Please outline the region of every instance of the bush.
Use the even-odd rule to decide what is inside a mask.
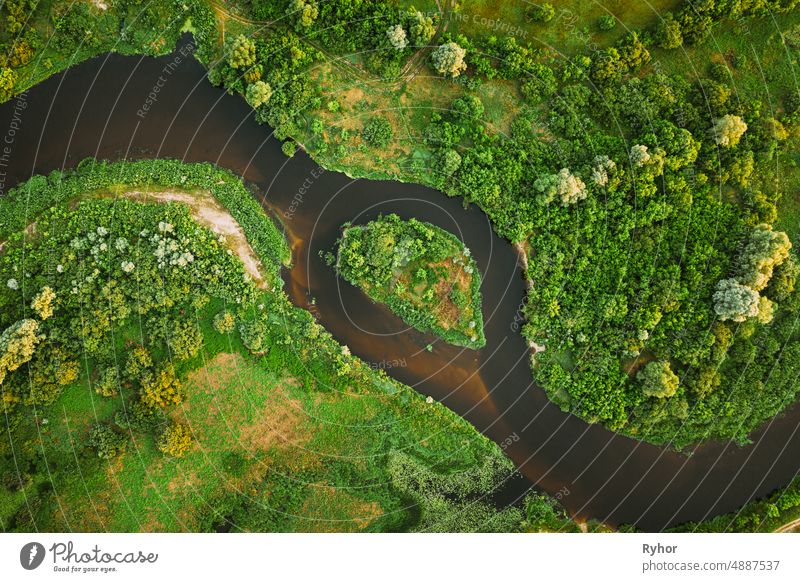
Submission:
[[[221,334],[227,334],[234,330],[236,321],[234,315],[226,310],[219,313],[214,317],[213,326],[216,331]]]
[[[183,396],[183,388],[181,383],[176,376],[174,368],[168,364],[156,373],[154,377],[145,381],[141,390],[141,401],[147,406],[151,408],[159,407],[164,408],[170,405],[181,403]]]
[[[283,143],[281,147],[283,154],[290,158],[294,156],[296,152],[296,145],[294,141],[288,140]]]
[[[239,324],[239,331],[241,339],[246,348],[254,355],[263,355],[267,353],[269,349],[269,336],[266,322],[260,319],[244,321]]]
[[[160,436],[157,442],[158,449],[163,453],[170,456],[178,458],[183,456],[190,448],[193,441],[191,433],[188,427],[182,424],[172,424],[166,428]]]
[[[528,16],[532,21],[546,23],[553,19],[555,12],[554,7],[548,3],[544,3],[540,5],[534,5],[528,12]]]
[[[617,21],[615,17],[611,15],[605,14],[598,17],[598,26],[599,30],[604,31],[609,31],[615,28]]]
[[[123,453],[126,447],[126,441],[124,436],[113,430],[113,428],[105,424],[98,424],[93,427],[90,432],[88,442],[90,446],[95,449],[98,457],[105,459],[111,459]]]
[[[385,148],[391,140],[393,136],[393,130],[389,121],[382,117],[373,117],[363,129],[363,139],[369,144],[374,147],[381,148]]]

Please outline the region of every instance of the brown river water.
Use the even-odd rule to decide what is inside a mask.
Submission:
[[[632,440],[583,421],[553,405],[535,383],[528,364],[529,349],[519,333],[519,308],[526,292],[513,245],[495,235],[485,214],[426,186],[387,181],[354,180],[341,173],[324,171],[303,152],[286,159],[269,127],[257,124],[245,101],[209,84],[199,63],[185,57],[176,65],[176,54],[160,58],[103,55],[40,83],[19,99],[0,106],[0,151],[5,190],[37,173],[72,167],[87,156],[109,159],[166,157],[213,162],[244,177],[266,208],[279,216],[293,245],[294,268],[285,271],[286,288],[294,303],[313,312],[335,337],[361,358],[452,409],[502,446],[522,474],[498,493],[507,503],[516,500],[532,485],[556,495],[571,513],[582,519],[595,518],[611,524],[631,523],[650,531],[727,512],[788,483],[800,471],[800,406],[796,405],[752,434],[753,445],[741,447],[729,442],[704,443],[688,455]],[[344,281],[339,280],[318,254],[333,249],[342,222],[362,223],[389,212],[430,222],[457,234],[471,250],[483,275],[482,295],[487,344],[480,352],[449,346],[413,330]],[[156,86],[156,98],[143,110]]]

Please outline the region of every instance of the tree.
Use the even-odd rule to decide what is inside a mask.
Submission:
[[[408,43],[406,32],[400,23],[396,25],[390,26],[386,33],[389,42],[392,47],[397,50],[402,50],[406,48]]]
[[[443,177],[451,177],[458,169],[462,162],[462,158],[458,152],[452,149],[447,149],[440,157],[438,167],[439,171]]]
[[[602,187],[608,185],[610,176],[616,169],[616,163],[607,156],[603,155],[599,155],[594,158],[591,176],[591,178],[595,185]]]
[[[163,453],[170,456],[178,458],[183,456],[191,447],[193,441],[190,429],[185,425],[176,423],[167,427],[160,436],[157,442],[158,449]]]
[[[171,356],[180,361],[188,360],[196,356],[199,352],[203,344],[203,335],[198,325],[192,321],[186,321],[178,319],[173,321],[172,329],[168,332],[167,343]]]
[[[0,102],[10,99],[13,94],[13,90],[17,79],[17,74],[13,69],[5,67],[0,67]]]
[[[227,334],[234,330],[236,321],[234,315],[229,311],[226,310],[219,313],[214,317],[213,326],[216,331],[221,334]]]
[[[255,109],[267,103],[270,99],[272,95],[272,88],[267,82],[259,80],[247,86],[246,93],[246,101]]]
[[[680,24],[671,13],[667,12],[657,25],[655,35],[655,39],[659,47],[666,49],[672,49],[680,47],[683,43],[683,37]]]
[[[568,168],[564,168],[556,174],[548,174],[537,179],[534,183],[534,189],[539,192],[538,201],[543,204],[548,204],[557,198],[561,201],[562,206],[567,206],[586,198],[587,194],[585,183],[578,177],[572,174]]]
[[[37,346],[45,337],[39,333],[39,323],[31,319],[24,319],[7,328],[0,337],[0,384],[2,384],[8,372],[12,372],[31,360],[35,352]]]
[[[254,355],[262,355],[266,354],[269,348],[269,335],[266,323],[261,319],[242,321],[239,325],[240,338],[247,349]]]
[[[739,116],[728,114],[723,117],[716,120],[713,129],[714,139],[717,144],[724,147],[735,147],[739,142],[741,138],[747,129],[747,125]]]
[[[364,140],[373,147],[384,148],[389,144],[393,136],[393,130],[391,124],[386,118],[380,117],[372,117],[363,130],[363,136]]]
[[[646,396],[660,398],[669,398],[675,394],[679,385],[679,378],[671,369],[669,361],[655,361],[647,364],[637,375],[637,379],[641,382],[643,391]]]
[[[296,146],[295,142],[291,140],[288,140],[282,143],[281,149],[284,155],[290,158],[294,156],[296,152]]]
[[[466,50],[454,42],[449,42],[438,47],[432,54],[432,62],[437,72],[445,76],[458,77],[467,67],[465,62]]]
[[[52,316],[54,312],[54,308],[53,304],[56,297],[55,293],[49,286],[45,286],[34,298],[32,302],[31,307],[37,314],[41,320],[45,320]]]
[[[639,144],[631,146],[630,155],[631,163],[636,167],[641,167],[650,162],[651,158],[647,146]]]
[[[615,17],[608,14],[603,14],[598,19],[598,26],[599,30],[604,31],[610,31],[616,27],[617,21]]]
[[[111,426],[104,424],[97,424],[90,431],[88,440],[89,446],[95,449],[97,456],[103,459],[111,459],[116,457],[124,452],[126,448],[126,438],[121,434],[116,432]]]
[[[426,46],[428,42],[432,39],[436,32],[432,18],[426,16],[421,12],[412,7],[407,14],[407,18],[409,23],[409,30],[412,42],[416,47]]]
[[[548,3],[544,3],[540,5],[533,5],[531,9],[528,12],[528,16],[532,21],[546,23],[553,19],[555,12],[554,7]]]
[[[170,405],[180,403],[183,397],[183,388],[181,383],[176,376],[174,368],[170,365],[167,365],[158,372],[151,379],[146,379],[142,386],[141,393],[141,401],[147,406],[151,408],[159,407],[164,408]]]
[[[764,289],[772,278],[773,270],[787,259],[792,245],[786,233],[779,231],[773,231],[771,226],[767,224],[760,224],[753,229],[743,250],[738,261],[738,274],[737,281],[757,291]]]
[[[295,19],[296,27],[302,29],[310,27],[318,17],[319,11],[316,3],[306,0],[291,0],[286,12]]]
[[[749,318],[757,316],[759,312],[759,303],[760,297],[758,292],[747,286],[740,284],[736,279],[729,278],[720,281],[713,296],[714,310],[722,321],[729,320],[737,322],[742,322]]]
[[[152,359],[147,349],[142,346],[137,346],[130,351],[126,360],[125,369],[125,375],[129,381],[140,381],[150,374],[153,364]]]
[[[254,64],[256,59],[255,48],[255,43],[244,35],[239,33],[228,45],[227,56],[228,64],[235,69],[239,69],[249,67]]]
[[[109,367],[102,371],[95,385],[95,392],[103,396],[110,397],[118,394],[119,388],[119,381],[118,372],[115,367]]]

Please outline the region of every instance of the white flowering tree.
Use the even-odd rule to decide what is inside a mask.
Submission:
[[[559,199],[562,206],[568,206],[586,198],[587,194],[586,185],[580,178],[576,176],[567,168],[563,168],[557,174],[548,174],[541,177],[534,182],[534,188],[539,194],[538,199],[541,204],[550,204],[554,199]]]
[[[399,24],[389,27],[386,33],[388,41],[393,48],[397,50],[402,50],[406,48],[408,44],[407,34],[404,28]]]
[[[713,129],[714,139],[717,144],[724,147],[734,147],[738,144],[748,127],[740,116],[728,114],[723,117],[716,120]]]
[[[735,322],[743,322],[749,318],[758,316],[760,297],[759,293],[751,288],[740,283],[736,279],[730,278],[719,281],[713,297],[715,311],[721,320],[731,320]]]
[[[453,77],[457,77],[466,70],[466,61],[465,63],[466,50],[461,47],[455,42],[449,42],[438,47],[432,54],[432,62],[434,67],[437,72],[443,75]]]

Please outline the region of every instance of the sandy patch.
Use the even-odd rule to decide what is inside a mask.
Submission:
[[[267,284],[262,273],[262,264],[255,252],[250,245],[240,225],[220,203],[209,194],[204,192],[191,193],[167,190],[156,192],[130,191],[122,193],[123,197],[147,201],[172,202],[184,203],[189,206],[192,217],[199,223],[225,238],[226,245],[237,254],[242,261],[247,272],[261,289],[266,288]]]

